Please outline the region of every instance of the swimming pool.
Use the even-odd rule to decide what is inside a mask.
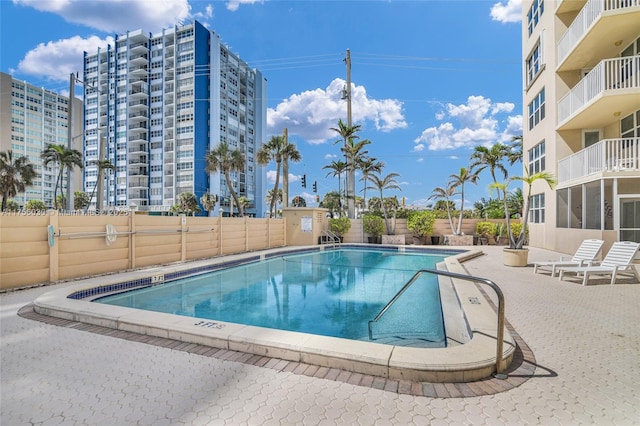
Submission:
[[[420,382],[467,382],[487,378],[495,371],[496,357],[496,312],[475,284],[470,281],[442,277],[438,279],[447,343],[446,347],[434,348],[411,347],[348,339],[211,320],[96,303],[92,300],[110,293],[158,285],[171,280],[257,261],[299,253],[331,251],[327,246],[307,246],[272,249],[148,268],[108,275],[75,280],[40,296],[32,304],[36,313],[81,323],[223,349],[376,376]],[[460,251],[444,249],[437,254],[449,254],[438,267],[460,274],[467,274],[461,262],[484,254],[479,250]],[[507,367],[515,354],[515,342],[506,329],[502,359]],[[387,251],[408,252],[414,249],[402,246],[387,246]],[[342,247],[353,247],[369,246],[351,244]]]
[[[338,250],[286,255],[181,279],[161,285],[99,298],[93,301],[106,304],[240,324],[357,340],[370,340],[367,325],[418,270],[426,268],[434,269],[447,255],[430,253],[351,248]],[[380,320],[374,324],[374,341],[385,344],[418,347],[446,347],[446,338],[438,282],[435,276],[425,274],[420,277],[390,308]]]

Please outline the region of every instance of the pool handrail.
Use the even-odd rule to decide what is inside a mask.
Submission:
[[[418,277],[424,273],[429,273],[446,276],[452,278],[475,282],[488,285],[494,290],[498,298],[498,318],[496,360],[496,372],[494,377],[500,379],[506,379],[507,375],[502,372],[505,370],[502,356],[504,337],[504,314],[505,310],[504,303],[504,296],[498,285],[489,279],[439,270],[429,269],[420,269],[410,279],[393,297],[377,315],[374,319],[368,322],[369,339],[373,341],[372,324],[380,319],[397,299],[416,281]]]

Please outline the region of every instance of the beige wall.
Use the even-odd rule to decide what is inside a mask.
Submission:
[[[284,246],[286,242],[285,219],[223,218],[172,216],[154,216],[126,213],[122,215],[78,216],[65,216],[53,211],[29,214],[22,213],[0,215],[0,290],[86,276],[168,263]],[[109,244],[106,238],[107,225],[113,226],[118,234],[115,240]],[[48,241],[48,229],[50,225],[55,233],[52,247]]]

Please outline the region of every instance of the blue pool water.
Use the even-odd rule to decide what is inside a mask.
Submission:
[[[442,255],[363,249],[341,249],[288,255],[186,278],[156,286],[100,298],[97,302],[107,304],[262,327],[359,340],[369,340],[368,323],[419,269],[432,268],[446,256]],[[446,340],[437,278],[430,274],[423,274],[397,301],[373,327],[373,338],[378,343],[400,344],[404,341],[423,342],[412,346],[444,347]]]

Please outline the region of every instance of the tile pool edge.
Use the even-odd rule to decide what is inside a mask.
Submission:
[[[488,377],[495,371],[497,315],[473,282],[453,280],[473,335],[469,342],[458,346],[443,348],[409,348],[249,326],[107,305],[103,305],[84,300],[74,300],[67,298],[76,292],[127,280],[134,280],[191,268],[198,263],[205,265],[233,262],[256,257],[265,258],[282,253],[282,250],[269,250],[219,258],[124,273],[112,276],[95,277],[80,281],[76,284],[44,294],[34,301],[34,309],[37,313],[69,320],[152,336],[169,338],[181,341],[326,367],[330,367],[387,378],[434,382],[468,382]],[[466,273],[460,262],[484,254],[478,250],[470,250],[445,258],[446,267],[453,272]],[[503,356],[507,365],[511,362],[515,348],[514,340],[506,329]],[[481,300],[479,304],[469,300]]]

